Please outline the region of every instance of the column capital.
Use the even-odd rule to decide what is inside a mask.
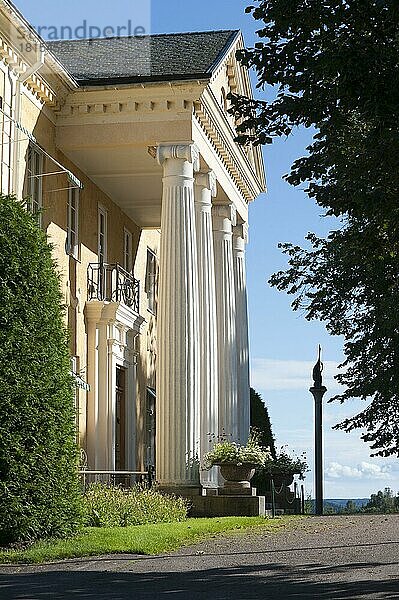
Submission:
[[[217,193],[217,179],[216,175],[213,170],[208,172],[200,172],[196,173],[195,178],[195,185],[202,187],[211,191],[212,197],[216,197]]]
[[[242,238],[247,245],[248,241],[248,236],[249,228],[248,223],[244,222],[239,224],[238,224],[233,227],[233,234],[234,238]]]
[[[198,147],[192,142],[179,142],[169,143],[163,142],[158,145],[156,157],[159,164],[162,166],[167,159],[184,160],[193,164],[194,171],[199,171],[200,167],[200,162],[199,157],[200,155]]]
[[[233,204],[218,204],[213,206],[213,214],[215,226],[217,223],[217,221],[220,221],[219,225],[223,227],[223,221],[229,220],[232,227],[236,226],[237,219],[237,213],[235,208]],[[220,227],[216,226],[217,227],[213,227],[217,229]]]

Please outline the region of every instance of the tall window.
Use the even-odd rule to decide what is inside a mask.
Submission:
[[[14,124],[12,120],[13,114],[12,105],[11,86],[8,79],[4,71],[0,71],[0,145],[0,186],[2,194],[8,194],[12,192],[13,182],[13,155],[15,147],[13,143],[14,128]]]
[[[124,263],[123,265],[125,270],[131,273],[133,268],[132,245],[132,235],[129,231],[125,229],[124,232]]]
[[[74,257],[75,259],[79,259],[79,198],[80,192],[79,188],[70,188],[69,190],[67,210],[67,253]]]
[[[157,265],[157,261],[155,253],[148,249],[147,252],[146,282],[145,290],[147,294],[148,302],[148,310],[155,314],[156,314],[156,302],[157,300],[156,295]]]
[[[98,257],[99,263],[107,263],[107,212],[103,207],[99,207],[98,212]]]
[[[41,223],[41,217],[40,212],[42,208],[42,185],[43,163],[43,154],[35,148],[29,145],[27,153],[26,173],[24,195],[27,199],[28,209],[32,214],[37,214],[39,223]]]

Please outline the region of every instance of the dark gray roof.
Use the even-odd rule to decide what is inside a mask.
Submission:
[[[77,81],[80,85],[95,85],[155,81],[184,80],[210,77],[215,68],[226,54],[239,33],[236,29],[225,31],[214,31],[155,35],[147,36],[103,38],[87,40],[66,40],[47,43],[48,47],[65,68]]]

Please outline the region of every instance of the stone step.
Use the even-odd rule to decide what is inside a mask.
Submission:
[[[264,496],[240,496],[196,496],[190,497],[191,507],[189,513],[189,517],[211,517],[234,516],[265,516],[265,500]]]

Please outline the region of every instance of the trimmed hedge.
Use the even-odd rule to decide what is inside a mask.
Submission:
[[[77,452],[74,419],[73,392],[66,330],[64,326],[59,281],[45,235],[38,227],[35,220],[15,198],[0,196],[0,544],[32,540],[47,536],[60,537],[74,534],[82,524],[82,504],[77,475]]]

